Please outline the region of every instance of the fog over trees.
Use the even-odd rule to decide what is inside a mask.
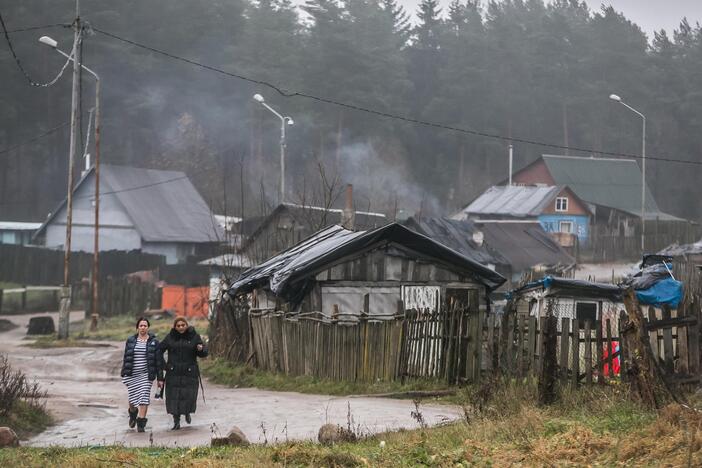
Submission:
[[[93,27],[163,51],[259,81],[270,82],[287,92],[297,92],[413,119],[504,136],[608,152],[641,153],[641,120],[607,97],[615,92],[647,116],[648,156],[702,162],[702,29],[683,20],[673,35],[661,32],[648,39],[639,27],[610,8],[594,11],[578,0],[560,0],[546,6],[542,0],[507,0],[498,3],[473,0],[454,0],[442,15],[436,0],[422,0],[414,26],[397,0],[307,0],[304,18],[290,0],[221,0],[217,1],[97,0],[82,2],[82,18]],[[101,75],[103,89],[102,162],[185,171],[216,212],[240,215],[244,194],[244,215],[256,214],[264,201],[274,203],[279,171],[279,120],[251,98],[260,92],[273,107],[296,120],[288,132],[286,177],[290,200],[300,199],[320,181],[319,163],[342,181],[354,183],[357,207],[392,214],[398,209],[446,214],[462,206],[488,186],[507,178],[507,141],[411,123],[300,97],[285,97],[270,88],[168,58],[96,32],[83,40],[84,64]],[[68,151],[68,126],[41,135],[70,119],[70,70],[51,88],[30,87],[2,38],[0,66],[0,220],[42,220],[65,195]],[[701,221],[699,193],[702,165],[649,160],[647,179],[663,211]],[[8,34],[21,62],[35,81],[49,81],[65,61],[55,51],[36,42],[40,35],[53,36],[65,52],[71,50],[72,32],[69,28],[53,27]],[[8,31],[72,21],[73,0],[29,0],[0,3],[0,9]],[[543,154],[591,154],[514,142],[517,169]],[[82,74],[83,142],[94,91],[92,77]]]

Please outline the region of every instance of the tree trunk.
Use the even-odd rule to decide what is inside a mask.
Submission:
[[[626,380],[630,387],[632,394],[646,406],[652,409],[661,408],[674,399],[666,385],[662,371],[650,347],[649,334],[646,330],[644,318],[632,288],[625,292],[624,303],[627,313],[627,319],[625,324],[621,324],[621,334],[622,348],[625,352],[622,358],[622,373],[626,375]]]

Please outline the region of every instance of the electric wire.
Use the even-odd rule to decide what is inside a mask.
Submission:
[[[50,24],[39,26],[28,27],[24,28],[9,30],[5,31],[9,34],[17,33],[51,28],[58,27],[70,28],[72,25],[65,23],[56,23],[54,24]]]
[[[0,155],[5,154],[20,148],[34,142],[55,132],[61,129],[70,125],[70,121],[67,121],[35,136],[29,139],[10,147],[0,150]]]
[[[14,59],[17,66],[20,70],[31,86],[38,87],[49,87],[55,84],[61,77],[74,56],[76,51],[76,41],[74,41],[71,53],[62,67],[54,79],[46,83],[41,83],[34,81],[22,65],[20,60],[15,51],[3,18],[0,12],[0,26],[2,27],[4,35],[10,51]]]
[[[520,143],[528,145],[594,154],[633,159],[644,159],[641,155],[629,153],[606,151],[583,147],[563,145],[517,137],[511,137],[498,134],[458,127],[404,116],[345,102],[301,92],[293,91],[289,92],[270,82],[249,77],[228,71],[149,46],[94,27],[93,31],[128,44],[186,63],[224,75],[266,87],[287,98],[299,97],[317,101],[323,103],[391,119],[428,127],[514,143]],[[695,165],[702,165],[702,161],[695,161],[652,156],[647,155],[645,159],[650,160]]]

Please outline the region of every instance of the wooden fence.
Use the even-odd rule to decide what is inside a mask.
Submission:
[[[372,382],[379,379],[387,381],[394,380],[402,373],[402,353],[403,321],[372,321],[364,320],[352,325],[325,322],[321,320],[311,319],[287,319],[282,314],[262,312],[249,314],[252,333],[252,345],[258,367],[269,371],[280,372],[290,375],[307,375],[325,379]]]
[[[64,253],[60,250],[16,245],[0,244],[0,281],[10,282],[25,285],[61,285],[63,281],[63,271]],[[160,255],[147,254],[136,251],[129,252],[117,251],[105,251],[100,253],[99,266],[101,278],[114,277],[137,271],[152,270],[165,264],[165,257]],[[74,281],[89,277],[93,267],[93,255],[85,252],[72,252],[69,265],[70,269],[70,277]]]
[[[450,383],[478,382],[487,375],[499,375],[521,378],[534,378],[542,372],[545,360],[553,363],[557,378],[569,385],[591,384],[621,377],[618,367],[626,368],[627,353],[619,338],[628,325],[623,313],[617,321],[583,321],[570,318],[537,318],[511,314],[503,316],[486,315],[485,311],[465,308],[454,308],[442,314],[410,311],[394,320],[374,321],[364,317],[352,324],[302,317],[294,318],[272,311],[258,311],[249,313],[250,335],[250,354],[246,361],[253,360],[259,368],[291,375],[307,375],[326,379],[370,382],[378,379],[387,381],[414,378],[442,379]],[[651,345],[669,383],[692,383],[700,381],[700,330],[698,316],[681,316],[665,308],[658,311],[651,309],[646,327],[649,333]],[[553,323],[553,333],[544,333],[544,324]]]
[[[637,260],[641,258],[641,247],[640,224],[631,236],[625,236],[615,230],[613,233],[608,226],[594,225],[591,229],[588,246],[579,246],[574,249],[578,262],[605,262],[617,260]],[[656,252],[674,243],[685,244],[696,242],[702,235],[702,227],[687,221],[660,221],[656,219],[646,221],[645,247],[647,252]]]
[[[137,317],[148,309],[161,308],[161,288],[150,282],[142,281],[137,277],[127,277],[110,278],[102,279],[98,293],[99,297],[98,312],[101,317],[108,317],[120,315],[130,315]],[[90,284],[88,280],[73,284],[71,302],[73,310],[85,310],[88,315],[92,309],[92,297],[90,293]]]

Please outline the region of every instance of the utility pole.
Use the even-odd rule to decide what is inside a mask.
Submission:
[[[92,306],[90,330],[94,331],[98,329],[99,307],[98,295],[99,273],[99,229],[100,179],[100,81],[98,77],[96,84],[95,130],[95,196],[94,227],[94,253],[93,257],[92,292]]]
[[[80,0],[76,0],[76,11],[73,25],[74,31],[74,47],[72,95],[71,108],[71,126],[69,150],[68,181],[66,212],[66,238],[64,246],[64,274],[59,313],[58,334],[58,339],[67,339],[69,335],[69,321],[71,302],[71,289],[69,269],[70,262],[72,219],[73,185],[73,177],[77,131],[78,111],[79,77],[81,59],[80,52],[81,32],[80,9]]]

